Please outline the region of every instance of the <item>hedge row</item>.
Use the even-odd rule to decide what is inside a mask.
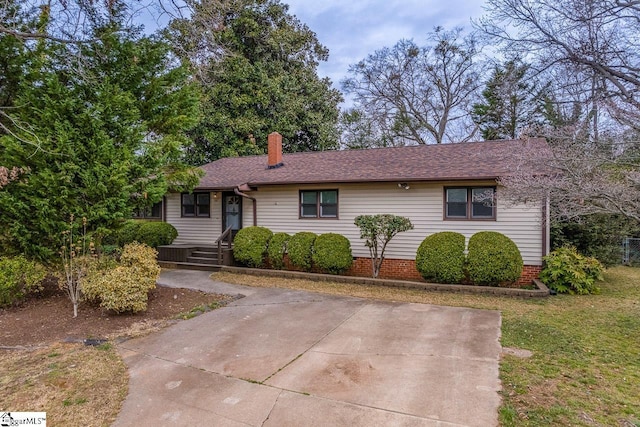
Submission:
[[[436,233],[425,238],[418,249],[416,256],[416,267],[425,280],[441,283],[459,283],[466,280],[474,284],[492,286],[516,282],[522,273],[523,262],[520,252],[514,242],[506,236],[500,233],[491,231],[484,231],[475,234],[469,239],[468,252],[465,256],[465,238],[462,234],[454,232],[444,232]]]
[[[353,259],[349,240],[342,235],[331,233],[319,235],[309,232],[300,232],[291,236],[285,233],[272,233],[269,229],[262,227],[247,227],[240,230],[235,237],[233,254],[236,261],[250,267],[264,267],[268,261],[272,268],[280,269],[284,268],[284,255],[288,254],[291,264],[305,271],[310,271],[314,268],[327,273],[340,274],[349,269],[353,263]]]
[[[103,240],[103,244],[108,245],[116,245],[121,247],[134,242],[142,243],[153,248],[164,245],[168,245],[172,243],[178,235],[178,233],[174,226],[166,222],[154,221],[132,220],[128,220],[123,223],[121,227],[108,236]]]

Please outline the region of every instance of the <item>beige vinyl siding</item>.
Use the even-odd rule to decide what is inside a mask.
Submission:
[[[458,231],[468,238],[476,232],[484,230],[499,231],[510,237],[519,247],[526,265],[541,265],[542,247],[541,206],[509,206],[500,199],[500,192],[498,188],[496,221],[443,221],[443,187],[447,185],[494,185],[490,182],[476,183],[410,183],[410,190],[405,190],[398,187],[397,183],[325,185],[283,186],[262,187],[249,194],[257,199],[258,225],[266,227],[275,232],[281,231],[292,234],[299,231],[311,231],[318,234],[332,232],[344,235],[351,241],[354,256],[368,257],[369,253],[359,236],[359,230],[353,223],[356,216],[363,214],[389,213],[409,217],[415,228],[408,232],[398,234],[387,247],[386,257],[401,259],[414,259],[417,248],[426,236],[439,231]],[[299,193],[300,189],[339,189],[339,219],[299,219]],[[243,199],[244,225],[252,224],[251,200]],[[195,234],[195,229],[187,228],[187,222],[193,219],[182,219],[181,228]],[[186,237],[181,233],[181,240]]]
[[[211,193],[210,202],[210,218],[188,217],[181,217],[181,206],[180,193],[171,193],[166,196],[166,221],[172,224],[178,230],[178,238],[173,242],[179,244],[188,243],[205,244],[212,245],[221,233],[221,198],[214,198],[214,193]]]

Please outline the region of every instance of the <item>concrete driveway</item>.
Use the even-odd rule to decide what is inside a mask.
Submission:
[[[175,425],[232,426],[496,426],[500,384],[498,376],[500,313],[493,311],[415,304],[382,302],[279,289],[249,288],[210,281],[205,271],[164,271],[159,282],[168,286],[185,287],[246,296],[225,307],[174,325],[158,333],[124,342],[118,346],[130,371],[129,394],[114,426],[154,426]]]

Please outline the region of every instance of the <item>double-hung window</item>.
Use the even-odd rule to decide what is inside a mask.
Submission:
[[[183,193],[181,196],[181,213],[182,217],[210,217],[210,193],[206,192],[207,193]]]
[[[496,220],[496,215],[495,203],[496,199],[496,187],[445,187],[444,219],[475,220]]]
[[[338,190],[300,190],[300,218],[338,218]]]

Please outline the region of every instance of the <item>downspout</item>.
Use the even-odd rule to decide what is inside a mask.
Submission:
[[[250,189],[248,185],[244,184],[240,186],[233,189],[235,194],[248,199],[252,200],[253,212],[253,226],[257,226],[257,202],[255,198],[248,195],[240,191],[241,187],[244,191],[248,191]]]
[[[550,248],[550,221],[551,223],[550,214],[550,198],[548,193],[543,201],[542,212],[542,220],[543,224],[542,231],[542,255],[543,257],[549,254]]]

